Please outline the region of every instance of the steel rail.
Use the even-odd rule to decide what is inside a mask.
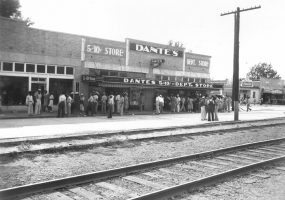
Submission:
[[[61,140],[63,141],[66,140],[73,140],[85,138],[94,138],[101,137],[119,135],[117,134],[125,135],[129,135],[143,132],[146,133],[152,132],[154,131],[158,132],[175,130],[180,129],[204,128],[207,127],[216,127],[224,125],[242,125],[248,123],[259,123],[266,122],[264,123],[274,120],[278,121],[280,120],[284,120],[285,118],[283,117],[276,117],[278,118],[262,119],[254,120],[232,121],[214,121],[210,123],[194,125],[174,126],[170,127],[156,128],[148,128],[137,130],[116,131],[112,131],[104,133],[96,134],[96,135],[88,133],[79,135],[74,134],[67,136],[62,137],[64,138],[54,137],[50,138],[42,137],[33,137],[35,138],[29,140],[30,143],[35,143],[35,144],[43,142],[49,140],[49,142]],[[15,139],[7,138],[8,139],[4,141],[0,140],[0,144],[3,145],[17,145],[24,141]],[[253,128],[261,126],[263,127],[266,126],[275,125],[273,126],[280,125],[284,125],[285,123],[285,122],[277,122],[272,124],[256,125],[253,124],[250,128]],[[250,127],[246,127],[244,128],[248,128]],[[19,138],[22,139],[24,138]],[[7,141],[10,140],[12,141]]]
[[[92,181],[97,181],[108,178],[128,174],[147,169],[155,168],[161,166],[171,164],[177,162],[181,162],[192,159],[204,157],[221,154],[227,152],[231,152],[236,151],[242,149],[258,146],[268,145],[274,143],[283,142],[285,141],[285,137],[282,138],[274,139],[252,143],[247,143],[242,145],[238,145],[225,148],[222,148],[210,151],[183,156],[171,158],[150,162],[143,163],[136,165],[132,165],[124,167],[90,173],[58,179],[42,182],[9,188],[0,190],[0,199],[3,200],[10,199],[14,199],[20,196],[26,196],[30,194],[41,192],[48,190],[52,190],[66,187],[72,185],[80,184]]]
[[[226,179],[230,176],[234,176],[242,173],[251,169],[263,166],[268,164],[274,162],[280,161],[285,159],[285,156],[281,156],[279,157],[259,162],[241,167],[231,170],[230,170],[210,176],[193,181],[175,186],[171,187],[151,193],[146,194],[139,197],[127,199],[130,200],[156,200],[172,196],[183,191],[192,191],[201,187],[209,185],[216,183],[221,182]]]

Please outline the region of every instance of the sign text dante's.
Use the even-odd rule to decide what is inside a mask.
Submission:
[[[134,43],[130,43],[130,50],[132,50],[140,52],[151,53],[163,55],[177,57],[183,57],[183,51],[181,51],[165,48],[161,48],[148,45],[138,44]]]

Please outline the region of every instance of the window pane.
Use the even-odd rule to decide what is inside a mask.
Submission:
[[[108,71],[106,70],[101,70],[100,72],[101,76],[108,76]]]
[[[33,64],[27,64],[26,67],[26,72],[35,72],[35,65]]]
[[[37,72],[40,73],[45,73],[45,65],[37,65]]]
[[[47,66],[47,73],[55,74],[55,66]]]
[[[205,83],[207,81],[205,79],[201,79],[201,83]]]
[[[183,82],[188,82],[188,77],[183,77]]]
[[[24,71],[24,64],[22,63],[15,63],[15,71],[25,72]]]
[[[195,81],[194,78],[189,78],[189,82],[194,82]]]
[[[170,76],[170,81],[175,81],[175,76]]]
[[[62,67],[58,66],[57,69],[57,74],[64,74],[64,67]]]
[[[168,80],[168,76],[162,76],[162,80],[168,81],[166,80]]]
[[[183,81],[183,77],[178,77],[175,79],[179,82],[182,82]]]
[[[155,80],[161,80],[161,75],[155,75]]]
[[[118,72],[116,71],[110,71],[110,76],[118,76]]]
[[[73,75],[74,71],[73,73],[73,68],[71,67],[66,67],[66,74],[67,74]]]
[[[6,71],[12,71],[13,69],[13,63],[3,62],[3,70]]]
[[[127,77],[127,72],[120,72],[120,77]]]

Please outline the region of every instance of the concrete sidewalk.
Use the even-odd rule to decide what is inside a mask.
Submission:
[[[51,137],[55,135],[62,137],[73,135],[88,134],[96,134],[105,132],[126,131],[145,129],[155,129],[168,127],[172,127],[196,125],[209,123],[213,122],[201,121],[199,113],[187,113],[154,115],[150,113],[147,115],[136,115],[115,116],[108,120],[106,116],[81,117],[59,118],[31,118],[3,120],[0,120],[0,139],[31,137]],[[239,113],[239,120],[243,121],[246,120],[257,120],[281,117],[285,117],[285,106],[277,106],[253,106],[251,112],[241,111]],[[228,113],[219,113],[220,122],[233,121],[234,117],[234,112]]]

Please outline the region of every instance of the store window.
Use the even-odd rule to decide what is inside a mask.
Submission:
[[[183,82],[188,82],[188,77],[183,77]]]
[[[74,69],[71,67],[66,67],[66,74],[71,75],[75,74],[74,73]]]
[[[13,63],[7,62],[3,62],[3,71],[13,71]]]
[[[22,63],[15,63],[15,71],[22,72],[24,72],[24,64]]]
[[[47,73],[54,74],[55,74],[55,66],[49,66],[51,65],[47,66]]]
[[[26,72],[35,72],[35,65],[33,64],[26,64]]]
[[[2,105],[8,106],[13,105],[25,105],[25,102],[26,96],[28,92],[28,77],[20,77],[0,76],[0,85],[2,85],[1,90],[0,88],[1,93],[1,97]]]
[[[189,78],[189,82],[195,82],[195,79],[193,78]]]
[[[45,73],[45,65],[37,65],[37,73]]]
[[[170,81],[175,81],[175,76],[170,76]]]
[[[167,81],[169,80],[169,77],[167,76],[162,76],[162,80]]]
[[[155,80],[159,80],[157,81],[162,80],[162,76],[160,75],[155,75]]]
[[[109,75],[107,70],[101,70],[100,72],[101,76],[108,76]]]
[[[206,83],[206,79],[201,79],[201,83]]]
[[[57,74],[64,74],[64,67],[62,66],[58,66],[57,69]]]
[[[178,77],[176,78],[177,82],[183,82],[183,77]]]
[[[118,76],[118,72],[116,71],[110,71],[110,76]]]
[[[127,77],[127,72],[120,72],[120,77]]]

